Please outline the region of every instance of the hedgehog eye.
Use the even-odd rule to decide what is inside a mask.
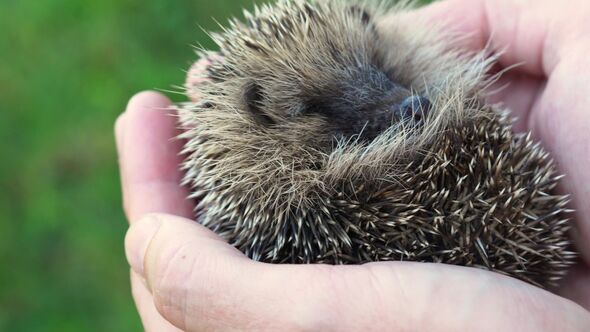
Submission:
[[[263,125],[268,126],[275,124],[275,123],[271,117],[264,113],[261,106],[264,98],[261,87],[257,84],[252,82],[245,86],[243,96],[244,103],[248,111],[254,118],[257,122]]]
[[[326,105],[323,103],[317,100],[309,100],[305,102],[304,107],[301,112],[302,115],[316,114],[320,114],[327,109]]]
[[[355,5],[350,7],[350,12],[354,15],[359,17],[361,21],[364,25],[368,25],[371,21],[371,15],[364,9],[360,7]]]

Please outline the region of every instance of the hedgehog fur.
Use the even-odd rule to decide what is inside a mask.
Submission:
[[[253,259],[273,263],[312,263],[351,264],[390,260],[432,262],[478,267],[512,276],[543,287],[555,285],[576,259],[568,235],[567,197],[553,193],[559,179],[553,161],[527,134],[513,134],[509,114],[501,106],[485,105],[483,92],[494,78],[486,75],[495,58],[484,53],[466,53],[453,46],[458,36],[450,36],[429,22],[420,22],[403,14],[413,6],[407,4],[375,5],[359,0],[292,0],[256,8],[253,13],[245,13],[246,23],[234,19],[222,33],[212,35],[221,51],[200,53],[210,62],[200,81],[189,89],[201,96],[200,102],[180,104],[178,109],[185,141],[185,184],[193,188],[191,198],[197,199],[197,219]],[[422,125],[392,120],[387,129],[368,142],[358,136],[336,137],[333,130],[339,114],[328,116],[306,110],[320,108],[327,102],[352,112],[372,103],[389,78],[409,88],[413,94],[427,96],[433,105]]]

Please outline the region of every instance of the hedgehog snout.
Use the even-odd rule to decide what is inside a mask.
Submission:
[[[428,97],[417,95],[409,95],[411,96],[401,97],[400,101],[391,100],[387,102],[381,107],[376,108],[373,112],[366,113],[365,121],[358,122],[361,128],[357,127],[353,132],[357,132],[361,131],[360,138],[366,141],[371,141],[393,125],[401,123],[415,127],[419,127],[424,125],[426,118],[433,107]]]

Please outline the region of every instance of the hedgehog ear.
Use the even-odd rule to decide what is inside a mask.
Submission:
[[[372,18],[368,11],[365,9],[357,5],[354,5],[349,7],[350,12],[355,16],[359,17],[361,21],[364,25],[369,25],[371,22]]]
[[[262,89],[259,85],[253,82],[249,82],[244,88],[242,97],[247,110],[254,118],[257,122],[263,125],[268,126],[275,124],[273,120],[269,115],[265,114],[261,107],[264,98],[263,94]]]

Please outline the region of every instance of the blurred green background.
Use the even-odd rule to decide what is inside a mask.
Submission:
[[[123,250],[126,222],[123,215],[112,125],[131,95],[143,89],[173,89],[184,82],[185,71],[195,58],[191,45],[214,46],[199,26],[208,30],[217,28],[216,20],[224,23],[229,16],[240,15],[242,7],[251,7],[253,0],[109,0],[93,1],[71,0],[0,0],[0,173],[0,331],[136,331],[142,328],[130,295],[127,266]],[[184,100],[182,96],[168,93],[174,101]]]
[[[186,69],[195,58],[191,45],[214,46],[199,26],[216,30],[216,19],[224,23],[229,16],[240,15],[242,6],[251,7],[252,0],[147,0],[109,0],[93,1],[71,0],[0,0],[0,220],[0,331],[141,331],[141,325],[130,296],[128,270],[123,251],[123,240],[127,225],[122,210],[113,131],[113,123],[131,95],[143,89],[170,89],[183,83]],[[179,95],[169,94],[176,101],[184,99]]]

